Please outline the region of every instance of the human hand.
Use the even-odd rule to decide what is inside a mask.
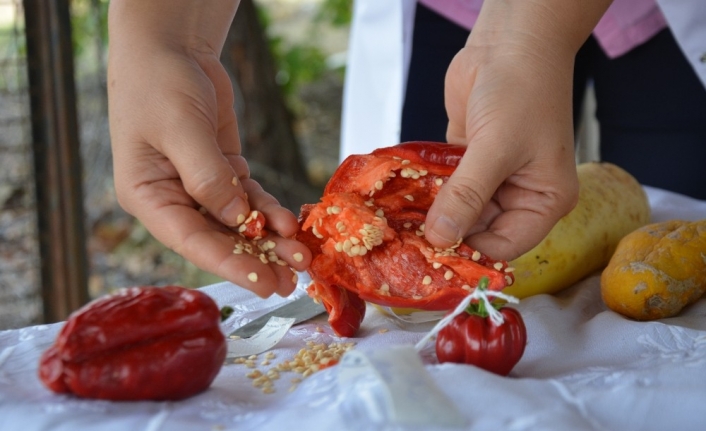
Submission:
[[[552,3],[548,1],[515,3],[524,10],[501,10],[508,7],[488,0],[466,45],[456,56],[448,69],[445,85],[446,110],[450,120],[446,136],[449,143],[467,145],[467,150],[455,172],[441,189],[427,215],[425,232],[428,240],[437,247],[448,247],[461,237],[473,247],[496,259],[511,260],[530,250],[544,238],[559,219],[574,207],[578,198],[578,182],[575,163],[572,112],[573,62],[577,51],[607,6],[609,1],[581,19],[581,7],[571,8],[566,1],[554,8],[532,8],[536,3]],[[571,15],[583,20],[580,25],[572,23]],[[557,17],[551,14],[560,15],[559,24],[552,26]]]
[[[528,72],[528,67],[522,55],[488,62],[480,49],[466,47],[455,57],[448,70],[446,84],[447,109],[449,117],[448,143],[467,145],[467,150],[457,169],[440,191],[427,216],[426,237],[435,246],[447,247],[463,236],[468,244],[493,258],[507,260],[514,259],[540,242],[558,220],[572,209],[577,200],[578,188],[574,157],[571,105],[571,66],[565,70],[535,71],[549,76],[539,76]]]
[[[233,2],[224,2],[219,14],[200,19],[187,11],[194,4],[198,10],[208,9],[191,0],[180,0],[182,10],[170,0],[159,8],[159,1],[143,2],[120,1],[111,3],[110,19],[111,41],[108,76],[110,119],[116,192],[121,206],[140,220],[155,238],[202,269],[246,288],[263,297],[276,293],[283,296],[290,294],[296,285],[293,270],[305,270],[311,259],[310,251],[302,244],[289,238],[297,232],[298,224],[295,214],[283,207],[251,178],[246,160],[242,157],[230,80],[219,60],[219,54],[232,14],[228,17],[226,5],[235,12]],[[263,264],[257,254],[234,254],[235,243],[247,241],[236,230],[252,210],[262,211],[267,221],[266,229],[271,233],[257,243],[275,242],[274,248],[265,247],[265,252],[274,251],[279,259]],[[226,30],[215,32],[219,25]]]

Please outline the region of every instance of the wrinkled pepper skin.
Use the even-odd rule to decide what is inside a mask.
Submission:
[[[161,287],[130,287],[93,301],[71,315],[63,327],[54,343],[40,358],[39,377],[46,387],[57,393],[70,393],[80,397],[120,401],[145,400],[180,400],[197,394],[208,388],[220,370],[226,355],[226,340],[220,329],[220,312],[215,302],[203,292],[175,286]]]
[[[497,326],[490,318],[464,312],[456,316],[448,325],[441,329],[436,340],[436,352],[439,362],[450,362],[475,365],[488,371],[504,376],[508,375],[521,358],[525,349],[527,337],[525,324],[520,314],[516,309],[504,307],[499,310],[503,317],[504,323]]]
[[[450,310],[472,291],[482,276],[489,277],[489,289],[500,290],[513,283],[514,278],[506,262],[491,259],[461,242],[448,249],[435,249],[426,241],[423,231],[427,212],[440,188],[454,171],[465,151],[465,147],[433,142],[408,142],[396,146],[377,149],[370,154],[350,156],[344,160],[327,184],[320,202],[303,206],[300,215],[300,229],[296,237],[312,251],[313,259],[308,271],[314,281],[307,292],[315,299],[322,301],[329,314],[329,323],[338,336],[354,336],[364,318],[366,302],[387,306],[431,310]]]

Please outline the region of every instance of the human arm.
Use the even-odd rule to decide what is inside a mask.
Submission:
[[[297,218],[250,178],[246,160],[242,157],[236,117],[233,108],[233,92],[228,75],[218,59],[238,4],[238,0],[149,0],[113,0],[110,5],[109,18],[110,43],[108,73],[109,110],[116,193],[122,207],[140,220],[158,240],[201,268],[244,287],[263,297],[276,293],[283,295],[290,294],[295,285],[291,268],[302,271],[310,263],[310,252],[304,245],[289,239],[298,229]],[[262,211],[268,221],[267,228],[272,233],[268,238],[276,243],[275,253],[288,265],[263,264],[256,255],[232,253],[236,242],[241,240],[234,229],[252,210]],[[248,275],[257,273],[257,282]]]
[[[448,69],[445,86],[446,107],[449,118],[447,140],[451,143],[469,146],[456,171],[442,189],[428,213],[426,224],[426,237],[434,246],[447,247],[463,236],[471,246],[497,259],[513,260],[540,242],[559,219],[573,208],[578,199],[578,181],[576,176],[572,116],[572,81],[575,55],[609,5],[611,0],[584,2],[577,0],[486,0],[465,47],[457,54]]]

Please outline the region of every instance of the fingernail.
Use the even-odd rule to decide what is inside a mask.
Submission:
[[[229,204],[224,207],[221,213],[221,218],[222,222],[228,226],[236,226],[244,220],[244,215],[243,210],[245,206],[245,202],[239,197],[235,197]]]
[[[460,230],[457,224],[452,220],[446,216],[440,216],[435,220],[430,228],[426,228],[427,232],[431,231],[434,234],[442,239],[451,243],[456,242],[460,236]]]

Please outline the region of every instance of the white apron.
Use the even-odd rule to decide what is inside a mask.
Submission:
[[[412,31],[416,0],[355,0],[344,88],[340,160],[351,154],[361,154],[368,153],[377,148],[399,144],[402,107],[405,89],[407,67],[410,59]]]

